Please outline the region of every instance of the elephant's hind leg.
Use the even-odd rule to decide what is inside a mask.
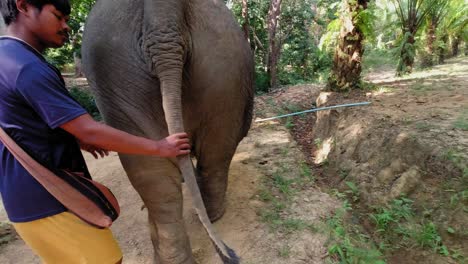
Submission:
[[[196,149],[197,155],[197,171],[200,189],[208,215],[211,221],[215,221],[223,216],[225,209],[225,199],[228,181],[228,172],[231,160],[234,154],[237,144],[236,140],[229,140],[229,137],[222,133],[218,134],[219,130],[213,135],[206,135],[203,140],[201,147]]]
[[[189,240],[187,236],[183,219],[183,209],[180,174],[176,166],[169,160],[155,157],[124,155],[120,155],[122,163],[127,173],[132,184],[141,197],[148,211],[151,236],[155,251],[155,262],[158,264],[191,264],[195,263],[193,259]]]

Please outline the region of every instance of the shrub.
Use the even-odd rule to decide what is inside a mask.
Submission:
[[[71,87],[70,92],[71,96],[81,104],[93,118],[97,120],[101,120],[101,116],[96,104],[94,97],[92,95],[89,91],[75,87]]]

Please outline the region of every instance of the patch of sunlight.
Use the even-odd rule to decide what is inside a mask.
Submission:
[[[346,128],[346,134],[345,139],[347,139],[354,140],[362,131],[362,126],[359,124],[354,124]]]
[[[409,136],[407,133],[403,132],[399,134],[396,139],[396,143],[399,144],[403,143]]]
[[[273,145],[289,143],[292,140],[290,140],[288,132],[280,130],[276,131],[272,131],[270,132],[268,137],[262,137],[257,140],[258,144],[263,145]]]
[[[245,152],[236,153],[234,157],[233,156],[233,161],[239,161],[239,162],[250,159],[251,155],[251,152],[247,151],[243,151]]]
[[[329,92],[322,92],[317,99],[317,105],[320,106],[326,104],[328,102],[329,96],[332,94]]]
[[[335,140],[331,137],[323,141],[319,149],[316,151],[315,164],[320,164],[325,162],[328,158],[328,156],[331,151],[334,141]]]
[[[261,127],[268,127],[275,126],[280,124],[279,119],[274,119],[276,120],[271,120],[260,122],[259,125]],[[258,122],[256,121],[261,119],[262,118],[258,118],[253,122]],[[267,118],[269,118],[268,116]]]
[[[393,82],[397,80],[397,76],[396,78],[393,72],[392,73],[380,74],[378,76],[374,76],[370,79],[372,79],[372,83],[375,84],[383,83],[388,82]]]
[[[388,94],[392,92],[391,88],[389,87],[385,87],[382,86],[378,87],[378,89],[371,93],[368,94],[373,94],[371,95],[376,96],[384,94]]]
[[[414,72],[408,75],[407,75],[400,77],[400,80],[404,80],[419,79],[423,79],[431,77],[437,75],[445,75],[446,73],[445,71],[435,70],[431,70],[433,71],[428,71]]]

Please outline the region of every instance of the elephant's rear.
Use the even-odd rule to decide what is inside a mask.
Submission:
[[[141,49],[141,43],[143,36],[142,18],[143,14],[143,2],[131,0],[101,0],[96,3],[88,17],[83,38],[83,46],[82,51],[84,72],[96,97],[96,101],[105,120],[108,124],[125,131],[141,135],[145,134],[141,124],[148,124],[147,120],[149,115],[153,120],[157,120],[159,125],[164,124],[164,116],[160,114],[162,111],[161,100],[158,81],[153,78],[148,72],[149,67]],[[145,135],[160,138],[162,131],[153,131],[159,135]],[[153,95],[150,99],[149,94]]]
[[[246,136],[251,124],[253,103],[253,55],[240,27],[231,12],[225,5],[223,1],[192,0],[191,33],[192,49],[190,64],[192,70],[191,74],[198,77],[194,78],[194,93],[207,94],[200,98],[202,103],[214,106],[210,113],[219,117],[209,117],[210,120],[225,119],[220,121],[227,125],[228,118],[234,118],[230,121],[236,124],[239,131],[237,142]],[[202,91],[207,87],[211,89],[209,94]]]

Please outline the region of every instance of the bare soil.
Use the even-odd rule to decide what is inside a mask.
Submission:
[[[231,165],[226,215],[214,224],[224,241],[238,252],[244,263],[258,264],[269,263],[328,263],[327,248],[328,235],[323,223],[343,203],[329,193],[332,188],[345,189],[344,181],[352,181],[360,188],[359,202],[354,205],[357,212],[371,212],[372,205],[386,202],[404,192],[421,207],[428,206],[432,213],[431,219],[442,227],[441,234],[444,243],[468,256],[466,231],[468,222],[465,200],[453,210],[443,205],[450,201],[451,190],[459,191],[464,186],[459,180],[463,171],[446,156],[449,150],[464,163],[468,152],[468,131],[462,128],[468,114],[468,59],[464,57],[450,60],[446,64],[402,78],[394,78],[392,69],[370,72],[366,78],[377,86],[376,90],[336,95],[321,93],[321,85],[303,85],[284,88],[256,98],[255,116],[259,118],[320,106],[360,101],[372,101],[372,106],[336,110],[253,124],[250,134],[241,143]],[[124,263],[152,263],[152,247],[146,222],[146,213],[141,200],[128,181],[115,153],[104,159],[95,160],[89,155],[85,156],[94,178],[109,186],[114,192],[121,203],[122,215],[112,229],[124,252]],[[196,258],[199,264],[221,263],[190,205],[190,199],[185,200],[185,220]],[[20,239],[15,239],[14,231],[9,230],[5,212],[0,207],[0,221],[7,227],[0,230],[0,263],[40,263]],[[287,206],[281,210],[280,219],[296,219],[315,227],[290,231],[274,227],[264,218],[265,209],[272,207],[272,201],[264,198],[265,190]],[[388,253],[387,263],[457,263],[451,259],[430,251],[414,249]],[[300,185],[291,184],[293,192],[286,197],[274,184],[279,172],[284,179],[298,179],[304,161],[310,165],[316,181]],[[69,84],[86,88],[84,79],[67,79]],[[456,235],[445,232],[448,226],[457,230]],[[368,230],[372,230],[373,223],[361,222]]]
[[[259,212],[267,205],[258,195],[264,181],[282,164],[292,168],[286,173],[292,178],[298,173],[295,165],[302,155],[286,128],[277,122],[267,124],[254,124],[248,136],[241,143],[231,165],[226,214],[214,224],[224,241],[241,256],[243,263],[267,264],[294,263],[322,263],[322,258],[326,253],[325,243],[327,238],[325,234],[306,230],[292,234],[273,233],[267,225],[260,220]],[[91,173],[95,179],[102,182],[113,190],[121,205],[122,215],[114,224],[112,229],[124,253],[124,263],[133,264],[152,263],[153,252],[146,221],[147,213],[142,207],[143,203],[130,184],[115,153],[104,159],[95,160],[92,156],[85,153],[85,157]],[[304,219],[311,223],[318,223],[329,215],[337,205],[336,200],[312,185],[311,186],[294,197],[295,202],[290,212],[298,219]],[[221,263],[190,204],[190,199],[185,199],[185,213],[186,224],[191,240],[194,255],[199,264]],[[20,239],[10,239],[9,243],[0,247],[0,264],[40,263],[38,259]],[[284,248],[288,248],[289,256],[278,257],[279,252]],[[2,207],[0,211],[0,221],[6,223],[7,219]]]

